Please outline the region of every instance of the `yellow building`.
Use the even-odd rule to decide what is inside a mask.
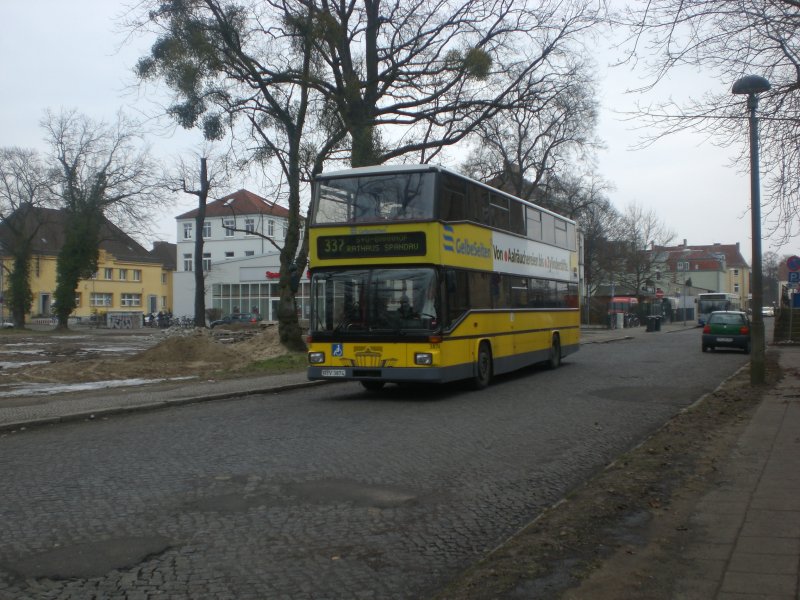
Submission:
[[[71,317],[81,321],[96,317],[110,326],[137,326],[141,324],[141,316],[150,312],[169,311],[172,305],[172,274],[175,268],[176,245],[158,241],[150,252],[107,220],[102,228],[97,271],[91,279],[80,280],[76,290],[76,308]],[[57,257],[64,240],[64,212],[52,209],[38,209],[35,214],[42,220],[33,239],[33,252],[30,271],[30,284],[33,295],[33,304],[27,318],[51,317],[56,283],[56,271]],[[7,250],[3,250],[0,259],[3,268],[2,289],[5,296],[8,269],[13,265]],[[6,231],[0,230],[0,250],[5,248],[14,241]]]

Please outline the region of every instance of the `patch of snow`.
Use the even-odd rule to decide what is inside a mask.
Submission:
[[[185,377],[150,379],[136,379],[110,380],[71,384],[27,384],[16,386],[8,386],[8,389],[0,390],[0,398],[23,396],[41,396],[80,391],[86,391],[131,386],[137,386],[168,381],[178,381],[196,378],[194,375]]]
[[[84,353],[100,353],[104,352],[113,353],[117,352],[121,353],[130,352],[137,352],[141,350],[141,347],[133,347],[116,346],[112,347],[105,347],[85,348],[81,348],[79,352]]]
[[[13,362],[6,362],[0,361],[0,369],[12,369],[32,365],[47,364],[51,361],[35,361]]]

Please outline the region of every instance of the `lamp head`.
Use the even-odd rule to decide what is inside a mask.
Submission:
[[[732,91],[733,94],[756,94],[767,91],[771,89],[771,85],[767,79],[763,77],[755,75],[749,75],[739,79],[733,84]]]

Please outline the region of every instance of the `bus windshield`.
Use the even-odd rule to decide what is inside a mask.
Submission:
[[[698,320],[699,325],[705,325],[711,312],[718,311],[736,311],[741,310],[740,298],[737,294],[723,293],[707,293],[699,295],[697,300]]]
[[[312,224],[329,224],[361,222],[431,220],[434,215],[434,194],[436,173],[428,172],[346,177],[319,178],[315,190],[314,213],[312,217]]]
[[[325,332],[347,333],[421,331],[430,331],[438,327],[437,308],[437,279],[433,268],[383,268],[379,269],[355,269],[314,273],[312,277],[312,313],[311,334]]]

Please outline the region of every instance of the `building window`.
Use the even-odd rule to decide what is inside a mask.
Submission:
[[[269,219],[267,223],[267,234],[270,238],[274,237],[275,224],[274,220],[270,219]]]
[[[192,231],[193,227],[192,223],[184,223],[183,226],[183,239],[188,240],[192,239]]]
[[[288,229],[288,223],[287,221],[283,221],[282,224],[282,234],[284,239],[286,238]]]
[[[253,218],[246,218],[245,221],[245,229],[246,235],[252,235],[255,231],[255,219]]]
[[[161,307],[162,309],[166,309],[167,307],[167,298],[166,296],[162,296],[161,299]]]
[[[167,275],[166,273],[162,273],[161,276],[161,281],[162,285],[165,285],[167,282]]]
[[[225,257],[227,258],[231,258],[234,257],[234,252],[232,251],[226,251],[225,253]]]
[[[202,234],[204,239],[207,239],[211,237],[211,223],[207,221],[204,221]]]
[[[113,302],[113,294],[109,293],[96,293],[92,292],[90,296],[90,306],[95,307],[108,307],[112,306]]]
[[[75,307],[78,308],[82,305],[81,304],[82,296],[80,292],[76,292],[75,297]]]
[[[235,219],[227,217],[223,219],[223,227],[225,230],[225,237],[233,237],[235,232],[233,230],[235,227]]]
[[[203,253],[203,258],[202,263],[203,271],[209,271],[211,268],[211,254],[209,253]]]
[[[127,279],[127,269],[119,269],[119,280],[122,281],[126,281]]]
[[[91,275],[90,279],[95,280],[97,280],[100,272],[96,271]],[[2,263],[0,260],[0,267],[2,267]]]
[[[121,306],[126,307],[137,307],[141,306],[141,294],[123,293],[121,296]]]
[[[183,254],[183,267],[184,271],[192,271],[193,269],[193,264],[192,255],[193,254],[189,253],[187,254]]]
[[[254,251],[250,250],[246,250],[244,253],[245,256],[254,256]]]
[[[113,278],[113,269],[111,268],[104,268],[104,279],[107,280],[112,280]]]
[[[734,277],[738,278],[739,276],[739,271],[738,269],[734,269],[733,272]]]
[[[656,269],[655,276],[656,281],[661,281],[661,271]]]
[[[734,286],[734,293],[739,293],[740,291],[740,287],[738,283],[735,283]]]
[[[133,281],[141,281],[141,275],[142,271],[138,269],[134,269],[132,272],[133,276]]]

